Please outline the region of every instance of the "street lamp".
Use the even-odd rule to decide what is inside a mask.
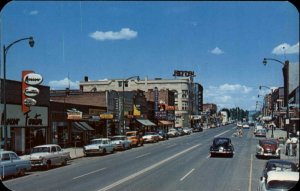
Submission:
[[[263,63],[266,67],[268,59],[269,60],[272,61],[274,61],[283,65],[282,72],[283,72],[284,88],[284,105],[287,107],[286,112],[286,120],[285,125],[286,123],[287,138],[289,138],[289,108],[288,104],[289,86],[289,60],[287,60],[284,62],[281,61],[276,59],[270,58],[265,58],[263,59]]]
[[[10,44],[9,44],[6,48],[4,44],[3,47],[3,74],[4,72],[3,79],[3,103],[4,107],[3,112],[3,117],[4,135],[4,149],[7,150],[7,116],[6,91],[6,56],[8,51],[11,46],[21,41],[28,40],[30,47],[32,47],[34,46],[34,42],[33,37],[26,37],[28,38],[23,38],[15,41]]]
[[[271,120],[273,123],[273,114],[274,110],[273,103],[273,89],[267,86],[259,86],[260,91],[262,87],[266,88],[271,90]],[[272,123],[272,131],[271,138],[274,138],[274,133],[273,135],[274,127]]]
[[[139,76],[134,76],[130,77],[124,80],[122,80],[122,114],[123,130],[123,135],[125,132],[125,124],[126,126],[125,121],[125,110],[124,110],[125,96],[124,98],[125,87],[124,83],[127,82],[128,82],[128,80],[135,78],[139,81],[140,80]]]

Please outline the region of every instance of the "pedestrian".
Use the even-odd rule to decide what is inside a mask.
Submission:
[[[297,154],[297,147],[298,139],[296,137],[292,137],[291,139],[292,149],[292,156],[296,156]]]
[[[286,156],[288,156],[290,155],[290,148],[291,140],[292,139],[288,138],[285,144],[286,146],[286,154],[285,152]]]

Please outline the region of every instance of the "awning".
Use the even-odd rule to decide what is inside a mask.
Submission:
[[[159,123],[161,125],[173,125],[174,123],[170,121],[164,120],[160,120]]]
[[[137,121],[143,125],[148,126],[156,126],[156,124],[155,124],[149,120],[147,119],[137,119]]]
[[[72,126],[79,130],[84,131],[88,131],[95,130],[85,122],[74,122],[73,121]]]

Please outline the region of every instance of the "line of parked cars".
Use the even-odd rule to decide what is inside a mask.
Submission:
[[[1,160],[0,165],[0,175],[1,179],[4,178],[14,176],[23,176],[26,171],[37,168],[42,168],[49,169],[55,166],[63,165],[67,165],[68,160],[70,160],[70,153],[61,149],[60,145],[52,144],[48,144],[44,145],[40,145],[32,148],[31,154],[27,155],[19,156],[13,151],[8,151],[0,150],[0,157]]]

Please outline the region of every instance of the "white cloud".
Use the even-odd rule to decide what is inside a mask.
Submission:
[[[59,80],[50,81],[49,84],[50,88],[55,90],[60,89],[64,89],[70,86],[70,89],[79,89],[79,81],[73,82],[67,78],[63,78],[65,79]]]
[[[277,55],[290,54],[299,54],[299,42],[294,45],[290,45],[286,43],[281,44],[274,48],[272,52],[272,53]]]
[[[218,55],[223,54],[224,54],[224,50],[223,52],[220,48],[217,47],[215,48],[214,49],[210,51],[210,53]]]
[[[96,31],[90,34],[89,36],[94,39],[97,40],[101,41],[110,40],[129,40],[137,37],[138,34],[139,33],[128,28],[122,28],[120,31],[116,32],[110,31],[104,32],[100,31]]]
[[[39,12],[37,10],[33,10],[29,12],[29,15],[37,15]]]
[[[225,83],[218,86],[209,86],[208,88],[204,88],[204,102],[207,103],[214,103],[218,105],[218,107],[223,107],[230,108],[239,107],[247,109],[249,109],[252,104],[256,102],[253,101],[256,95],[257,98],[257,92],[254,92],[252,87],[244,86],[246,85],[236,84],[229,84]]]

